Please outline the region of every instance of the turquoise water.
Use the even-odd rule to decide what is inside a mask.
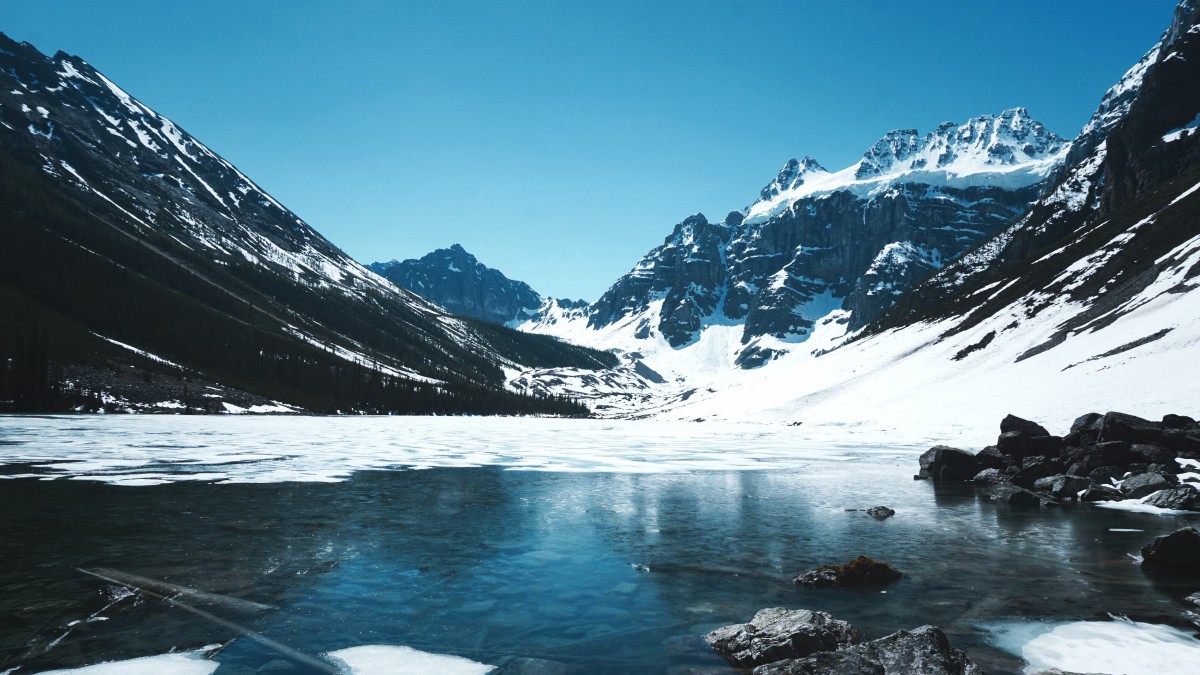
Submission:
[[[190,603],[218,617],[312,655],[358,645],[405,645],[500,666],[519,656],[557,661],[595,673],[724,671],[723,662],[704,647],[699,636],[717,626],[748,620],[760,607],[783,606],[825,610],[856,625],[869,638],[933,622],[991,673],[1018,672],[1022,661],[990,644],[988,627],[1018,621],[1083,620],[1119,614],[1146,621],[1181,623],[1180,588],[1146,577],[1130,558],[1146,542],[1189,519],[1077,507],[1025,513],[996,507],[965,488],[941,488],[911,479],[915,457],[871,453],[780,470],[649,474],[523,472],[491,467],[359,472],[344,482],[221,484],[190,482],[134,487],[75,480],[0,480],[0,672],[20,665],[20,674],[227,642],[217,673],[309,672],[256,641],[238,638],[238,631],[145,596],[121,598],[75,568],[104,567],[272,606],[256,613],[217,603]],[[789,583],[790,576],[824,563],[847,561],[861,553],[890,562],[907,575],[884,592],[800,590]],[[896,508],[896,516],[881,522],[854,510],[880,504]],[[29,474],[29,466],[8,466],[3,473]]]

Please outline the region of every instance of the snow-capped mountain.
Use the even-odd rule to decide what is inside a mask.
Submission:
[[[498,390],[508,367],[564,364],[597,367],[610,357],[496,327],[469,325],[409,291],[398,288],[354,261],[228,162],[168,119],[141,103],[82,59],[61,52],[49,57],[0,33],[0,155],[4,178],[1,199],[5,243],[0,262],[0,289],[5,298],[0,347],[38,342],[55,368],[87,369],[87,378],[77,373],[70,387],[85,379],[115,382],[123,358],[189,378],[228,383],[302,406],[321,409],[430,410],[474,409],[484,397],[515,410],[525,405]]]
[[[1018,109],[930,133],[892,132],[849,168],[831,174],[814,161],[789,162],[752,206],[716,225],[693,215],[594,306],[589,325],[526,326],[599,346],[613,346],[662,377],[634,406],[613,395],[611,413],[687,419],[759,419],[870,425],[877,428],[959,424],[968,438],[1008,412],[1025,412],[1064,430],[1081,410],[1126,410],[1155,418],[1168,411],[1196,409],[1200,383],[1188,375],[1200,359],[1200,63],[1200,2],[1183,0],[1162,40],[1104,96],[1093,118],[1071,144],[1056,138]],[[530,390],[586,391],[586,377],[565,378],[560,370],[550,383],[526,372],[524,381]],[[866,222],[863,247],[836,237],[840,227],[850,231]],[[674,321],[684,306],[700,321]],[[761,369],[736,369],[732,365],[766,363]],[[841,269],[847,280],[824,272]],[[770,263],[746,272],[756,260]]]
[[[947,122],[924,136],[913,130],[890,131],[850,167],[831,173],[810,157],[788,161],[751,206],[711,223],[702,213],[689,217],[592,306],[587,326],[596,332],[620,324],[642,341],[660,337],[672,349],[688,349],[710,326],[741,326],[735,361],[741,367],[757,367],[782,354],[780,343],[800,344],[815,330],[815,323],[835,310],[847,310],[840,320],[851,331],[862,327],[885,311],[898,298],[952,260],[980,244],[1026,210],[1065,159],[1071,146],[1018,107],[996,116],[980,116],[961,125]],[[569,336],[559,325],[550,329],[530,322],[525,329]],[[569,337],[581,339],[574,327]]]
[[[498,270],[488,267],[457,243],[448,248],[435,250],[419,259],[371,263],[368,268],[400,287],[410,290],[458,315],[498,324],[504,324],[524,318],[537,311],[543,302],[542,297],[525,282],[511,280]]]

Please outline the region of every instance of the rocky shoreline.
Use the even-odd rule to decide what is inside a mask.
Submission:
[[[1068,502],[1122,502],[1166,513],[1200,511],[1200,421],[1181,415],[1168,415],[1158,422],[1111,411],[1105,414],[1091,413],[1079,417],[1065,436],[1054,436],[1038,423],[1011,415],[1003,418],[997,443],[975,452],[939,445],[920,455],[920,472],[913,478],[944,482],[970,482],[990,500],[1015,508],[1045,508]],[[759,675],[982,675],[983,671],[965,653],[953,646],[939,627],[926,625],[865,642],[857,628],[822,611],[776,608],[761,609],[748,623],[725,626],[706,634],[705,642],[737,669]],[[1147,573],[1195,580],[1200,589],[1200,532],[1189,526],[1145,544],[1139,562]],[[889,565],[862,556],[844,565],[827,565],[799,575],[792,582],[807,589],[855,585],[885,585],[902,575]],[[1199,591],[1181,600],[1200,609]],[[876,517],[891,515],[892,510],[877,506]],[[1063,672],[1051,669],[1042,675]]]

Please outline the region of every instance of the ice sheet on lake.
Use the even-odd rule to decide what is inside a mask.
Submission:
[[[41,675],[211,675],[220,664],[206,659],[202,654],[213,647],[206,647],[199,650],[109,662],[72,669],[45,671]]]
[[[406,646],[369,645],[338,650],[327,654],[328,659],[340,665],[348,675],[423,675],[436,672],[441,675],[484,675],[494,670],[494,666],[483,664],[458,656],[434,654],[420,651]]]
[[[906,462],[933,444],[934,438],[900,443],[889,440],[886,432],[840,427],[825,428],[726,423],[651,422],[525,418],[420,417],[247,417],[63,416],[59,417],[0,417],[0,464],[31,465],[3,478],[84,479],[134,486],[198,480],[229,483],[345,480],[357,471],[496,466],[512,470],[567,472],[655,473],[802,468],[817,462],[844,461],[867,456],[902,456]]]
[[[1200,663],[1200,643],[1187,631],[1161,625],[1119,619],[1112,621],[1092,621],[1055,624],[1023,623],[993,627],[993,641],[1002,649],[1021,656],[1027,663],[1025,673],[1035,673],[1054,668],[1070,672],[1107,673],[1122,673],[1126,675],[1154,675],[1196,672],[1196,664]]]

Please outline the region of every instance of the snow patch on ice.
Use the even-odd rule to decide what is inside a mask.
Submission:
[[[993,628],[993,641],[1004,650],[1021,656],[1027,663],[1024,672],[1035,673],[1054,668],[1072,672],[1089,673],[1122,673],[1126,675],[1160,675],[1164,673],[1192,673],[1200,661],[1200,643],[1187,631],[1167,626],[1119,619],[1112,621],[1089,621],[1055,624],[1024,623],[1001,626]]]
[[[219,663],[206,659],[203,654],[219,645],[212,645],[197,650],[102,663],[78,668],[45,671],[40,675],[210,675],[219,667]]]
[[[441,675],[484,675],[494,670],[494,666],[480,663],[458,656],[428,653],[405,646],[377,645],[366,645],[329,652],[326,656],[332,661],[343,665],[348,675],[425,675],[432,672]]]

